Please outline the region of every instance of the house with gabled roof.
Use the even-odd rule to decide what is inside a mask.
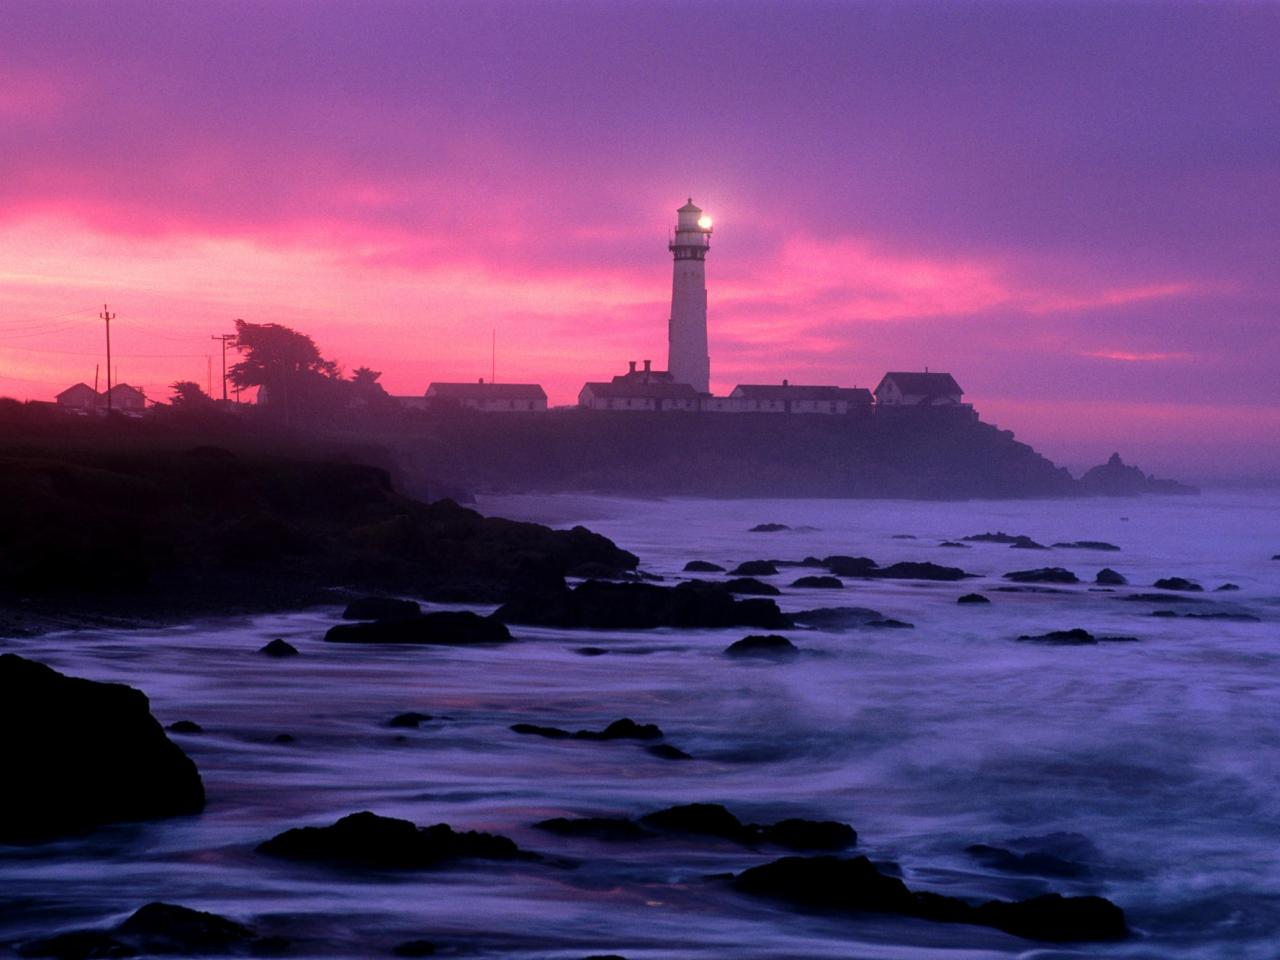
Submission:
[[[79,382],[57,394],[55,398],[57,406],[64,410],[74,412],[91,412],[97,409],[101,398],[98,392],[83,382]]]
[[[905,406],[933,407],[962,405],[963,391],[951,373],[921,372],[887,372],[874,392],[877,405],[882,407]]]

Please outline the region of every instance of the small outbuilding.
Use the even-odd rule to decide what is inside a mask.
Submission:
[[[424,398],[429,407],[452,406],[486,412],[535,412],[547,410],[547,397],[542,387],[536,384],[487,383],[482,379],[475,383],[460,383],[434,382],[429,385]]]

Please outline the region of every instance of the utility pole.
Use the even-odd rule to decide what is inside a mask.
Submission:
[[[222,399],[224,403],[228,401],[227,379],[226,356],[226,350],[228,342],[232,342],[236,339],[235,334],[212,335],[211,339],[221,341],[222,355]]]
[[[100,318],[104,320],[106,335],[107,396],[107,410],[109,415],[112,411],[112,375],[110,329],[110,321],[115,318],[115,314],[110,313],[105,303]]]
[[[491,351],[491,374],[490,383],[496,382],[496,327],[492,328]]]

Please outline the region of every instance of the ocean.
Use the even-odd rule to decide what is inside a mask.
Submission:
[[[153,899],[209,910],[295,939],[288,957],[386,957],[401,940],[431,939],[439,956],[572,960],[603,953],[639,960],[687,958],[1230,958],[1273,960],[1280,948],[1280,559],[1280,495],[1208,493],[1199,497],[1041,501],[634,500],[578,496],[484,498],[482,512],[564,526],[582,523],[640,556],[642,569],[673,583],[693,558],[722,563],[838,554],[955,565],[978,576],[961,582],[847,579],[842,589],[791,588],[809,569],[785,566],[772,578],[782,610],[866,606],[912,627],[784,631],[802,652],[787,662],[742,662],[722,650],[752,630],[571,631],[513,626],[518,643],[493,648],[385,647],[322,643],[340,607],[137,631],[88,630],[0,642],[0,646],[74,675],[126,683],[145,691],[160,722],[195,720],[205,733],[173,736],[199,765],[210,801],[203,816],[112,827],[38,847],[0,849],[0,942],[112,924]],[[1103,895],[1124,908],[1134,935],[1120,943],[1048,946],[984,928],[880,917],[814,915],[731,891],[721,877],[783,855],[717,840],[671,839],[626,844],[556,837],[531,825],[552,816],[634,816],[694,800],[721,803],[747,822],[799,816],[848,822],[859,831],[857,852],[899,871],[909,886],[979,901],[1056,892]],[[545,857],[540,863],[479,863],[412,873],[353,873],[268,859],[253,847],[290,826],[326,824],[358,810],[503,834]],[[511,732],[516,722],[595,730],[622,716],[656,725],[693,760],[662,760],[629,741],[550,740]],[[1121,550],[1025,550],[983,541],[945,548],[940,542],[998,530],[1043,542],[1108,541]],[[967,851],[974,844],[1050,854],[1071,871],[1010,870]],[[1083,583],[1011,590],[1005,572],[1049,566],[1071,569]],[[1018,637],[1074,628],[1137,641],[1074,646],[1019,642]],[[255,652],[274,636],[293,642],[302,655],[277,662]],[[1155,591],[1154,580],[1177,575],[1203,584],[1203,593]],[[1102,591],[1091,582],[1103,566],[1120,571],[1131,585]],[[418,729],[389,728],[388,718],[409,710],[433,716]],[[990,605],[957,605],[968,592],[986,594]],[[789,530],[748,532],[769,521]]]

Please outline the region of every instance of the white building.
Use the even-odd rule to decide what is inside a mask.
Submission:
[[[909,406],[962,406],[963,391],[950,373],[933,373],[927,372],[887,372],[874,392],[877,404],[882,407]]]
[[[690,199],[686,205],[678,209],[677,227],[668,245],[674,259],[671,314],[669,320],[669,346],[668,369],[675,382],[689,384],[699,393],[709,393],[709,357],[707,327],[707,296],[705,280],[705,259],[712,230],[711,221]]]
[[[487,412],[547,411],[547,397],[541,386],[536,384],[487,383],[482,379],[475,383],[430,383],[424,397],[428,407],[443,407],[452,406]]]
[[[57,394],[55,399],[58,407],[67,410],[79,412],[91,412],[97,409],[101,401],[101,397],[99,393],[81,381]]]
[[[728,398],[739,403],[738,412],[845,414],[862,409],[869,410],[872,398],[870,392],[864,388],[846,388],[822,385],[793,385],[784,379],[781,385],[737,385]]]
[[[651,382],[623,380],[622,382],[587,382],[579,392],[579,406],[586,409],[624,411],[698,411],[700,395],[691,385],[685,383]]]

